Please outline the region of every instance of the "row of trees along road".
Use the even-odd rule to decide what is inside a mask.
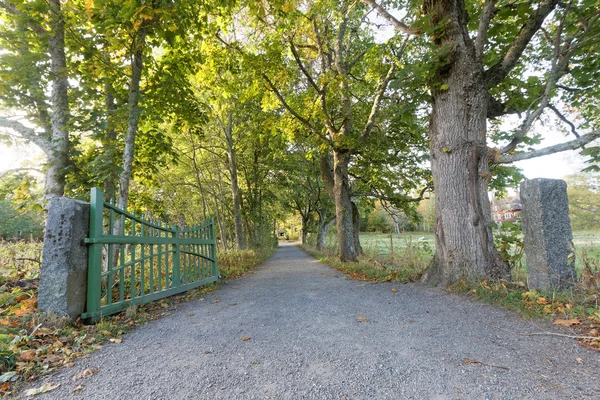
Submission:
[[[511,162],[584,146],[600,136],[598,128],[600,4],[597,0],[520,2],[501,0],[470,1],[438,0],[419,2],[362,0],[199,2],[76,1],[72,2],[0,0],[0,99],[5,111],[0,114],[0,132],[30,141],[46,152],[46,198],[62,194],[82,198],[90,186],[103,186],[108,197],[117,197],[118,203],[177,223],[194,223],[214,214],[223,248],[258,247],[270,241],[275,221],[294,211],[301,216],[303,241],[307,232],[315,232],[322,247],[327,229],[336,223],[340,260],[353,262],[361,252],[359,237],[360,207],[379,201],[412,216],[424,193],[434,190],[436,252],[428,281],[449,283],[463,276],[505,276],[509,270],[493,248],[488,190],[511,184],[518,175]],[[572,136],[562,144],[532,151],[548,121],[554,121]],[[382,21],[393,26],[397,33],[385,41],[380,34]],[[598,146],[582,150],[594,163],[599,159]]]

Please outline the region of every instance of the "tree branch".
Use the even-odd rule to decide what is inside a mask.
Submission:
[[[502,164],[535,158],[568,150],[576,149],[585,145],[600,137],[600,129],[584,135],[577,139],[571,141],[524,153],[511,154],[505,155],[498,153],[495,158],[491,163],[496,164]]]
[[[11,173],[14,173],[24,171],[34,171],[40,173],[43,171],[38,168],[26,167],[22,167],[24,168],[16,168],[7,170],[0,172],[0,179],[4,178],[7,175]]]
[[[487,42],[487,32],[492,19],[495,14],[495,6],[496,0],[486,0],[480,17],[477,35],[475,42],[475,46],[476,56],[478,60],[482,61],[486,40]]]
[[[308,71],[305,67],[302,61],[292,40],[290,38],[289,42],[291,51],[295,60],[299,67],[302,72],[307,79],[310,85],[315,89],[318,94],[321,94],[322,90],[316,83]]]
[[[51,149],[51,143],[46,139],[42,137],[33,129],[27,127],[21,123],[17,121],[13,120],[0,116],[0,128],[7,128],[17,133],[22,138],[35,144],[41,149],[48,155],[50,155]]]
[[[577,131],[575,125],[564,116],[554,105],[550,104],[549,103],[548,108],[551,109],[558,117],[558,118],[570,127],[571,131],[576,138],[580,138],[580,136]]]
[[[373,0],[360,0],[364,3],[371,6],[377,11],[380,16],[392,24],[397,30],[407,34],[413,35],[417,35],[421,34],[420,29],[414,28],[407,25],[400,21],[391,14],[381,6]]]
[[[380,83],[376,93],[368,120],[363,130],[358,139],[362,143],[370,133],[375,123],[375,119],[381,105],[382,100],[388,85],[395,71],[396,65],[393,61],[386,75]]]
[[[521,126],[519,131],[516,136],[512,139],[510,143],[499,151],[501,154],[505,153],[512,152],[516,147],[524,138],[531,128],[533,124],[540,116],[549,104],[551,93],[560,77],[566,73],[567,69],[568,63],[574,50],[569,46],[571,40],[567,38],[564,51],[561,47],[562,33],[565,21],[570,7],[570,2],[560,20],[554,43],[554,52],[551,64],[551,68],[548,74],[545,90],[540,103],[536,109],[531,114],[528,110],[524,121]]]
[[[525,49],[535,34],[541,27],[545,19],[556,7],[558,0],[544,0],[539,6],[537,10],[533,13],[521,28],[519,32],[499,62],[494,65],[484,72],[484,78],[488,87],[500,82],[507,76],[517,63]]]

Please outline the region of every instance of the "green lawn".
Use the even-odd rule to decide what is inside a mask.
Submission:
[[[399,238],[397,234],[383,233],[366,233],[364,232],[360,234],[361,245],[367,254],[378,255],[386,255],[393,251],[401,251],[410,245],[422,248],[427,245],[433,250],[435,247],[435,235],[431,232],[403,232]],[[600,255],[600,231],[576,231],[572,233],[574,237],[573,241],[579,257],[581,252],[585,252]],[[326,243],[328,248],[336,248],[336,237],[334,233],[330,233],[327,237]]]

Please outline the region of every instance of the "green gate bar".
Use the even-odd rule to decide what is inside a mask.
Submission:
[[[122,311],[131,305],[145,303],[166,297],[217,281],[218,277],[218,267],[216,257],[216,245],[213,217],[201,225],[185,228],[148,220],[144,215],[140,217],[118,208],[113,204],[104,202],[104,194],[99,188],[92,188],[90,203],[90,235],[84,242],[89,245],[88,260],[87,301],[86,310],[80,317],[91,324],[104,316]],[[211,266],[209,270],[197,267],[201,265]]]

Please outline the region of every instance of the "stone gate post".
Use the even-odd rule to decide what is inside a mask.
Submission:
[[[522,205],[522,227],[524,238],[524,246],[529,288],[541,290],[568,287],[576,280],[575,265],[575,257],[572,231],[570,223],[566,181],[542,178],[523,181],[520,186],[520,193]]]
[[[89,233],[89,225],[90,205],[84,202],[62,197],[55,197],[51,199],[46,224],[43,249],[43,254],[38,295],[38,307],[40,311],[53,312],[60,315],[68,316],[74,319],[84,312],[85,308],[87,285],[87,267],[88,247],[82,243]]]

